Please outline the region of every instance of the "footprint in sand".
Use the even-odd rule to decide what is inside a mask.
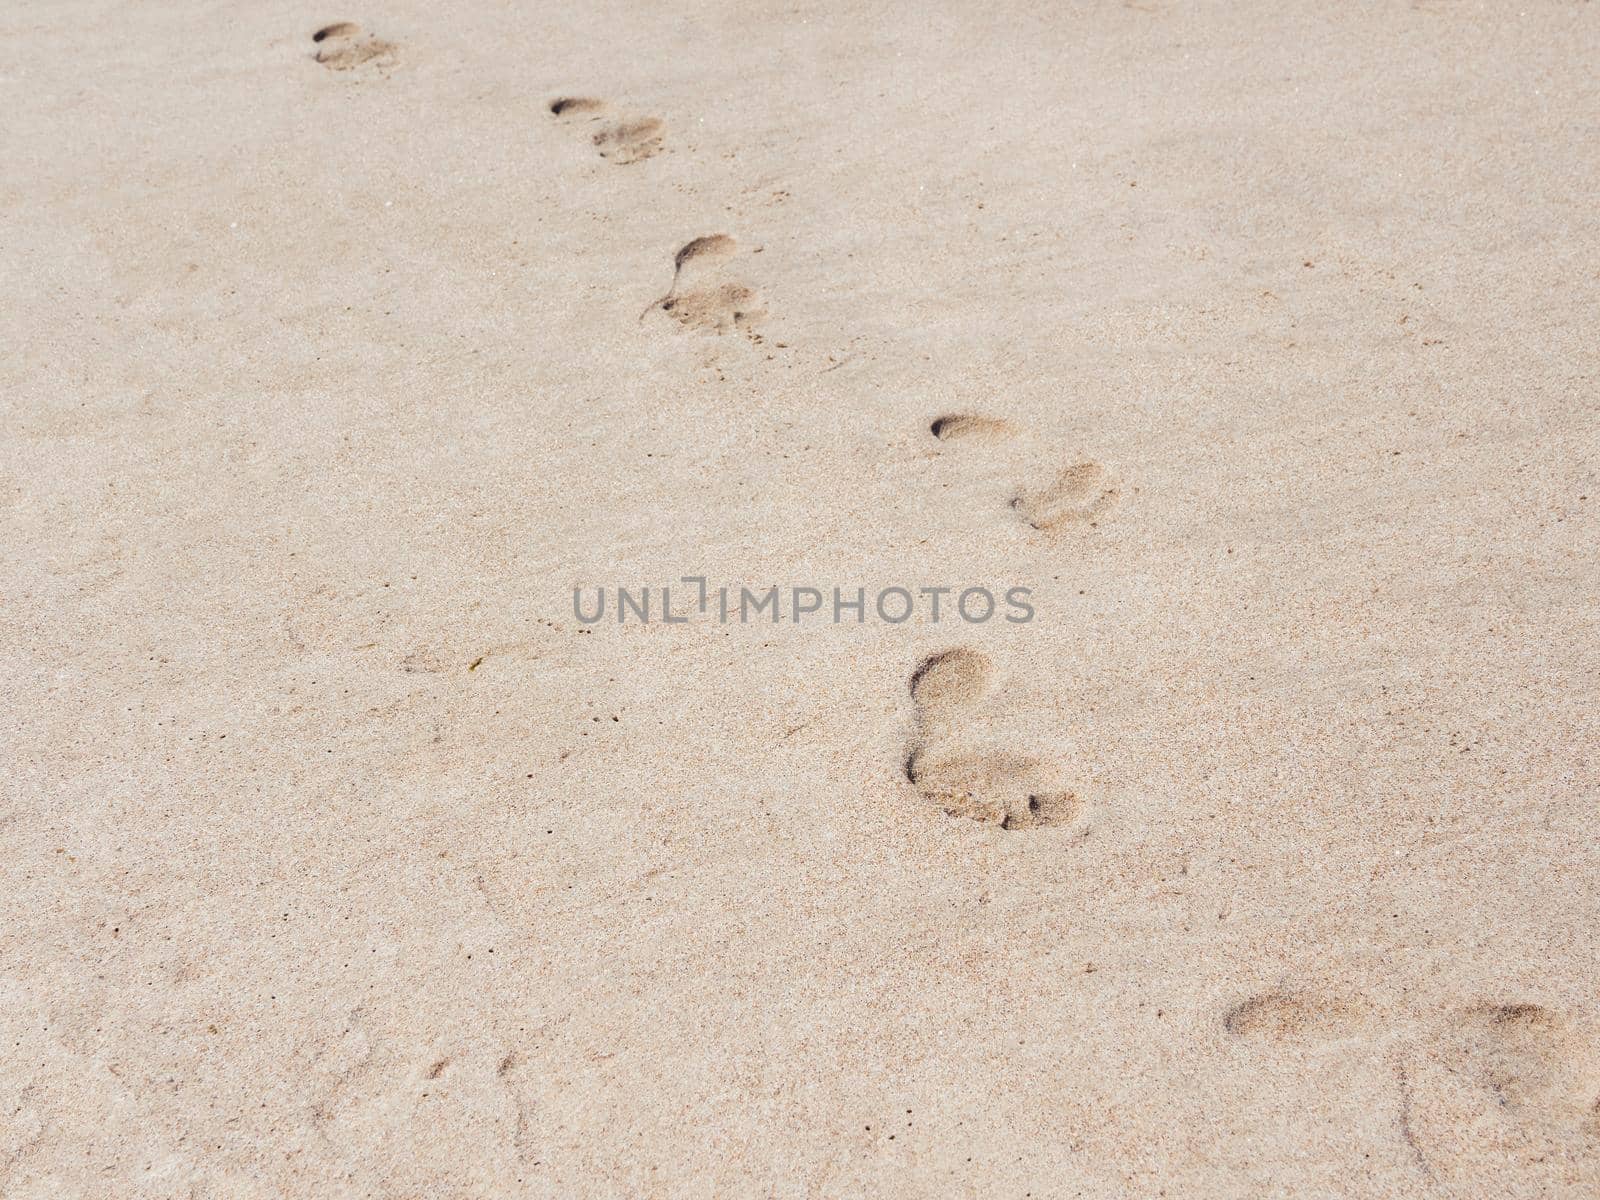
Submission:
[[[1416,1047],[1402,1081],[1406,1103],[1404,1128],[1422,1170],[1434,1180],[1468,1195],[1600,1195],[1600,1036],[1573,1016],[1533,1003],[1483,1003],[1452,1012]]]
[[[560,121],[595,126],[589,137],[601,158],[619,165],[631,164],[653,157],[662,149],[665,126],[663,121],[653,116],[628,117],[612,120],[607,115],[608,107],[604,101],[595,98],[570,96],[557,98],[549,103],[548,111]]]
[[[673,275],[667,293],[648,307],[642,317],[658,309],[687,329],[722,334],[740,330],[759,343],[762,337],[754,330],[767,313],[758,292],[744,283],[728,277],[724,266],[739,253],[738,243],[729,235],[718,233],[697,237],[684,244],[675,254]]]
[[[1030,528],[1049,533],[1060,533],[1076,528],[1095,528],[1114,508],[1120,496],[1120,485],[1101,464],[1085,460],[1063,467],[1042,483],[1018,485],[1009,502],[1012,509]],[[955,413],[938,417],[929,426],[930,433],[940,442],[1001,443],[1016,435],[1015,426],[1002,419],[971,413]]]
[[[1075,793],[1061,786],[1056,772],[1033,757],[971,743],[969,726],[993,683],[994,670],[989,658],[974,650],[957,648],[930,656],[919,665],[909,681],[915,712],[915,732],[905,759],[905,773],[924,798],[948,814],[1011,830],[1067,825],[1080,819],[1083,807]]]
[[[1600,1139],[1600,1042],[1586,1036],[1574,1019],[1534,1003],[1484,1004],[1455,1015],[1442,1061],[1473,1082],[1507,1114],[1518,1121]]]
[[[1043,488],[1021,490],[1011,501],[1011,506],[1034,530],[1053,531],[1076,525],[1097,526],[1101,518],[1108,513],[1119,497],[1119,488],[1101,465],[1087,461],[1068,466]]]
[[[1403,1035],[1385,1058],[1396,1074],[1396,1135],[1421,1174],[1433,1182],[1469,1187],[1473,1195],[1506,1194],[1551,1186],[1560,1194],[1600,1194],[1600,1055],[1600,1039],[1573,1018],[1533,1003],[1481,1004],[1451,1013],[1432,1031]],[[1285,1047],[1306,1047],[1359,1035],[1375,1037],[1389,1033],[1365,1000],[1278,988],[1244,999],[1222,1014],[1222,1027],[1233,1038]]]
[[[1257,1039],[1277,1043],[1315,1043],[1347,1037],[1363,1031],[1367,1024],[1368,1008],[1363,1001],[1300,991],[1274,990],[1252,996],[1232,1006],[1223,1016],[1223,1028],[1232,1036],[1245,1039]]]
[[[351,22],[337,22],[318,29],[312,36],[315,61],[332,70],[343,71],[365,66],[381,69],[394,65],[399,52],[394,44],[366,33],[357,25]]]

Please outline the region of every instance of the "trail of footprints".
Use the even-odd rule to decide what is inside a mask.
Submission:
[[[1573,1017],[1533,1002],[1481,1003],[1427,1016],[1416,1031],[1401,1032],[1395,1061],[1398,1084],[1397,1126],[1424,1173],[1468,1177],[1481,1167],[1479,1155],[1505,1166],[1508,1147],[1520,1167],[1547,1163],[1600,1163],[1600,1033]],[[1301,1050],[1344,1038],[1378,1039],[1398,1032],[1363,998],[1331,996],[1309,991],[1273,990],[1243,1000],[1222,1014],[1221,1027],[1231,1039]],[[1418,1078],[1430,1081],[1425,1095],[1419,1095]]]
[[[722,272],[722,264],[739,252],[734,238],[720,233],[693,238],[675,254],[672,282],[668,292],[645,311],[664,313],[684,329],[719,334],[741,331],[758,343],[763,339],[753,330],[767,312],[757,291],[749,285]],[[664,149],[665,123],[654,115],[616,114],[605,100],[586,96],[560,96],[545,106],[553,119],[583,131],[599,157],[615,165],[631,165],[654,157]],[[392,43],[369,34],[354,22],[340,21],[319,28],[312,36],[314,61],[333,71],[349,71],[365,67],[384,69],[396,63],[399,49]]]
[[[741,252],[736,240],[723,232],[693,238],[675,252],[671,282],[667,293],[647,307],[640,320],[659,311],[687,330],[717,334],[742,332],[758,343],[763,339],[754,330],[767,312],[757,290],[727,272],[727,263]],[[600,157],[618,165],[634,164],[654,156],[662,150],[665,127],[660,119],[649,116],[612,117],[605,101],[590,97],[564,96],[549,102],[548,110],[555,119],[583,128]]]
[[[904,759],[904,774],[924,800],[948,815],[1008,831],[1085,828],[1085,807],[1055,766],[986,741],[983,713],[995,680],[993,662],[974,649],[956,648],[929,656],[918,665],[909,682],[915,724]],[[1557,1143],[1582,1145],[1582,1152],[1600,1154],[1600,1040],[1583,1032],[1574,1020],[1534,1003],[1486,1004],[1454,1012],[1402,1052],[1411,1059],[1434,1064],[1507,1121],[1543,1138],[1541,1154]],[[720,233],[693,238],[675,253],[669,289],[639,316],[663,315],[687,330],[724,334],[739,330],[754,338],[765,309],[758,292],[730,271],[741,250],[733,237]],[[1248,997],[1220,1015],[1224,1036],[1239,1043],[1301,1048],[1383,1032],[1380,1015],[1366,1000],[1279,989]],[[1028,528],[1048,534],[1095,528],[1114,511],[1121,497],[1121,485],[1100,463],[1082,459],[1015,486],[1008,507]],[[600,158],[619,167],[645,161],[663,150],[666,124],[654,116],[616,114],[603,99],[564,95],[547,104],[551,118],[582,131]],[[315,61],[330,70],[385,69],[397,60],[398,48],[348,21],[320,27],[312,36]],[[939,443],[976,447],[1005,444],[1020,433],[1009,420],[973,413],[950,413],[933,420],[928,430]],[[1433,1172],[1429,1134],[1410,1113],[1413,1087],[1404,1061],[1399,1070],[1401,1132],[1425,1172]]]

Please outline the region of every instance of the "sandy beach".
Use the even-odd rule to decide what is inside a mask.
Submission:
[[[899,3],[273,4],[21,0],[0,12],[4,321],[0,349],[0,1198],[287,1198],[1600,1197],[1600,3]]]

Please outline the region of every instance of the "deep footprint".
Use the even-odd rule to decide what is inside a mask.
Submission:
[[[585,97],[562,97],[550,102],[548,108],[552,115],[559,117],[573,117],[584,114],[594,114],[604,109],[604,102],[598,99]]]
[[[964,748],[957,741],[962,719],[985,697],[995,673],[989,658],[973,650],[958,648],[930,656],[919,665],[909,681],[917,729],[905,758],[905,774],[922,796],[948,815],[1014,830],[1069,824],[1080,816],[1081,805],[1075,793],[1055,785],[1050,768],[1035,758],[1006,751]]]
[[[363,32],[359,26],[351,22],[337,22],[318,29],[311,38],[317,48],[314,53],[315,61],[331,70],[343,71],[369,65],[377,69],[393,65],[397,57],[397,48],[394,44]]]

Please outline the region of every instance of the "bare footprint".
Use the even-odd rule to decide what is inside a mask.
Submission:
[[[725,278],[720,266],[738,254],[738,244],[730,235],[718,233],[693,238],[676,252],[671,284],[667,293],[647,307],[641,318],[657,308],[687,329],[723,334],[737,330],[745,332],[758,342],[762,339],[753,330],[766,314],[765,306],[756,290],[740,281]],[[686,278],[697,281],[685,290],[678,290]]]
[[[915,711],[916,731],[905,760],[905,773],[923,797],[949,815],[1013,830],[1068,824],[1080,817],[1082,806],[1073,792],[1061,786],[1054,770],[1034,758],[1003,750],[968,747],[961,743],[963,717],[984,699],[995,674],[989,658],[974,650],[958,648],[930,656],[921,663],[911,677],[910,689]]]
[[[1257,1038],[1275,1042],[1320,1042],[1351,1036],[1362,1031],[1367,1022],[1368,1010],[1364,1002],[1306,992],[1275,990],[1250,997],[1229,1009],[1223,1017],[1223,1026],[1230,1035],[1241,1038]]]
[[[311,37],[317,48],[314,53],[315,61],[332,70],[345,71],[368,65],[380,69],[393,65],[399,52],[394,44],[363,32],[359,26],[351,22],[337,22],[318,29]]]
[[[592,140],[602,157],[621,165],[632,164],[652,157],[662,149],[664,122],[651,116],[617,122],[610,125],[594,134]]]
[[[1047,770],[1037,759],[1003,752],[959,752],[947,756],[915,755],[909,760],[908,775],[923,797],[951,816],[966,818],[1010,830],[1065,824],[1075,820],[1082,806],[1073,791],[1051,787]]]
[[[669,295],[674,292],[685,267],[692,263],[702,263],[707,264],[726,260],[737,252],[737,241],[727,234],[718,233],[696,237],[685,244],[675,253],[672,286],[669,290]]]
[[[648,159],[661,152],[666,124],[654,116],[630,117],[614,120],[605,120],[607,106],[604,101],[591,97],[563,96],[549,102],[548,111],[557,119],[569,122],[582,121],[599,124],[589,138],[602,158],[619,165],[627,165]]]
[[[758,295],[751,287],[738,283],[724,283],[688,291],[661,302],[661,309],[687,329],[723,334],[736,330],[749,330],[767,314]]]
[[[1600,1048],[1585,1038],[1573,1019],[1531,1002],[1477,1006],[1455,1018],[1454,1066],[1488,1092],[1508,1113],[1541,1122],[1552,1122],[1600,1132]]]
[[[1120,490],[1103,467],[1093,462],[1080,462],[1061,471],[1051,483],[1042,488],[1021,490],[1011,501],[1012,506],[1031,527],[1044,531],[1053,531],[1076,525],[1095,526],[1117,501]]]
[[[909,685],[920,729],[925,732],[946,729],[963,710],[977,703],[990,688],[994,674],[992,663],[984,654],[967,648],[955,648],[928,656],[918,666],[911,677]]]
[[[1415,1152],[1428,1175],[1469,1195],[1600,1195],[1600,1042],[1593,1028],[1567,1014],[1533,1003],[1483,1003],[1451,1012],[1413,1058],[1412,1095],[1407,1125]]]
[[[1105,468],[1093,461],[1082,461],[1061,469],[1049,483],[1038,487],[1018,486],[1010,501],[1011,508],[1034,530],[1056,532],[1078,527],[1094,527],[1112,510],[1120,496],[1120,487]],[[931,422],[929,432],[941,442],[997,443],[1012,438],[1018,432],[1013,424],[1005,419],[972,413],[954,413],[941,416]]]

